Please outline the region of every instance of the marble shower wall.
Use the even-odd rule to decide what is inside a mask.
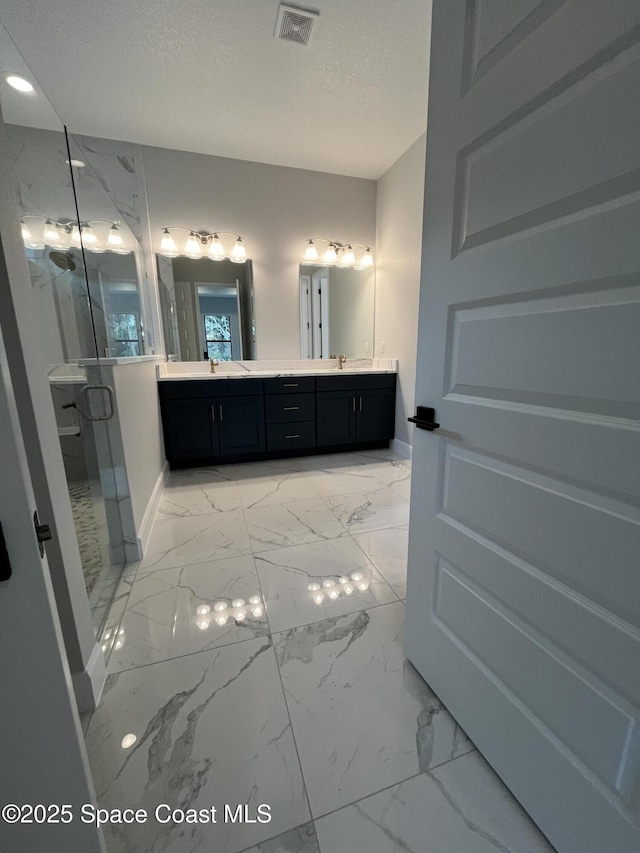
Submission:
[[[78,156],[87,162],[100,186],[132,233],[137,243],[136,261],[145,328],[146,354],[153,354],[163,351],[158,301],[158,279],[154,256],[152,252],[147,209],[147,198],[141,145],[136,144],[71,134],[72,145],[77,148]],[[82,217],[82,202],[80,198],[81,213]]]

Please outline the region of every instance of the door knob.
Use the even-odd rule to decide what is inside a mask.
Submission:
[[[418,406],[417,409],[416,415],[408,418],[408,421],[414,423],[417,427],[428,431],[432,431],[439,428],[440,424],[435,421],[435,409],[430,407]]]

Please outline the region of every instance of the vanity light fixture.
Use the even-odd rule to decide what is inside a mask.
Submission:
[[[247,259],[246,249],[242,237],[234,232],[218,231],[212,232],[200,231],[182,226],[170,226],[162,229],[162,237],[160,243],[160,254],[166,257],[172,258],[184,255],[193,259],[198,259],[205,256],[214,261],[221,261],[228,259],[235,263],[244,263]],[[189,232],[183,250],[179,250],[172,232],[182,231]],[[227,253],[221,240],[220,235],[230,236],[236,238],[232,250]]]
[[[357,270],[363,270],[374,266],[374,260],[370,247],[365,244],[353,242],[345,244],[335,241],[317,237],[308,239],[304,255],[303,264],[318,263],[348,267],[352,267]],[[322,260],[314,241],[327,242],[327,247],[322,256]],[[358,262],[356,259],[356,254],[353,249],[354,246],[361,247],[364,251]]]
[[[23,242],[25,247],[36,250],[43,250],[47,244],[61,250],[72,246],[78,248],[83,245],[85,249],[95,253],[114,252],[125,255],[130,252],[118,227],[122,223],[118,221],[94,219],[79,223],[68,219],[58,220],[35,214],[25,214],[21,221]],[[109,227],[99,229],[99,237],[94,227],[99,225]]]

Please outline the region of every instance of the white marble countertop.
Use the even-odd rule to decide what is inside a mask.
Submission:
[[[381,358],[372,359],[348,359],[340,369],[336,359],[266,360],[231,362],[222,362],[216,366],[216,372],[211,374],[208,362],[167,362],[157,365],[158,381],[229,379],[274,378],[306,375],[313,376],[342,375],[374,373],[397,373],[397,359]]]

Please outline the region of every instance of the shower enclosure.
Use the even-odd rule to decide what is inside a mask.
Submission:
[[[44,353],[87,593],[98,638],[106,655],[114,643],[123,641],[109,616],[131,548],[125,536],[121,506],[127,494],[126,471],[113,455],[108,425],[116,407],[113,392],[104,378],[104,363],[113,364],[112,359],[133,358],[146,354],[147,344],[141,291],[142,267],[139,236],[129,226],[135,211],[118,209],[95,164],[100,158],[83,137],[74,137],[63,125],[41,91],[32,102],[15,100],[4,92],[1,101],[4,121],[8,130],[10,150],[2,154],[11,160],[14,188],[21,216],[22,232],[38,324],[38,345]],[[5,33],[0,31],[0,54],[10,50]]]

